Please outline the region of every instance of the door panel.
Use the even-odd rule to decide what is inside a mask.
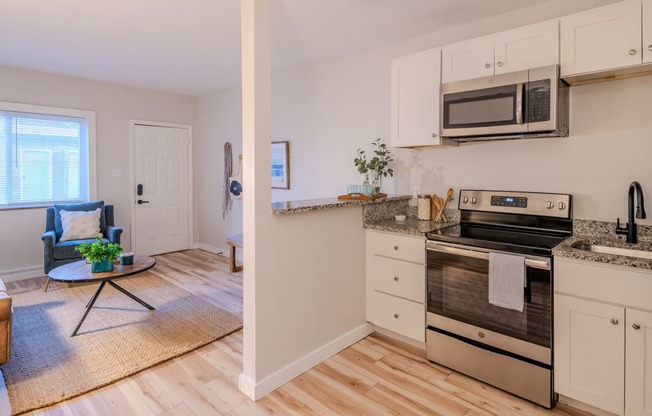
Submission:
[[[625,317],[624,308],[615,306],[556,294],[554,307],[555,315],[554,342],[555,372],[555,388],[556,392],[618,415],[624,415],[624,397],[625,347],[624,337]]]
[[[652,313],[627,309],[626,350],[626,393],[625,406],[627,414],[652,416]]]
[[[188,249],[190,245],[189,238],[189,197],[188,152],[189,139],[187,129],[136,125],[135,130],[135,189],[138,184],[143,184],[143,194],[134,198],[143,201],[142,205],[136,202],[136,218],[134,226],[135,234],[134,251],[140,255],[151,255]]]
[[[626,1],[590,10],[561,18],[561,76],[567,76],[641,64],[641,1]]]

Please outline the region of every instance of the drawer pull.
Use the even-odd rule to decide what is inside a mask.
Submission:
[[[398,251],[399,250],[399,246],[396,245],[393,247],[395,251]]]
[[[614,318],[611,318],[610,321],[613,325],[618,325],[619,322],[618,319]]]
[[[636,323],[635,323],[633,324],[632,325],[633,329],[638,330],[640,329],[640,325]]]
[[[398,319],[399,318],[399,314],[395,313],[394,316],[395,319]]]
[[[399,277],[398,276],[394,276],[393,280],[396,282],[400,281],[399,280]]]

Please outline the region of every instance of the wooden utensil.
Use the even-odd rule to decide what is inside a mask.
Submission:
[[[433,194],[431,198],[432,201],[431,206],[431,220],[435,220],[434,219],[439,210],[439,205],[438,196],[435,194]]]
[[[435,219],[435,221],[442,221],[442,215],[445,208],[448,202],[453,195],[454,192],[452,188],[448,188],[447,195]]]

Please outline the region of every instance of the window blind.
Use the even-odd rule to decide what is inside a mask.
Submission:
[[[86,197],[83,184],[87,182],[87,123],[85,119],[51,115],[0,111],[0,207],[5,207],[79,201]]]

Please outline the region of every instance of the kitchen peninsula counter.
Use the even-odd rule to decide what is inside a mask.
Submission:
[[[405,205],[411,197],[410,195],[388,195],[387,197],[374,200],[341,200],[336,197],[306,200],[275,202],[271,204],[272,210],[275,215],[284,215],[304,212],[325,210],[344,207],[363,205],[375,205],[384,204],[388,202],[405,201]]]
[[[364,228],[380,231],[411,235],[424,236],[428,233],[434,231],[458,224],[458,220],[450,220],[446,222],[425,221],[419,220],[413,217],[409,217],[403,221],[397,221],[393,218],[389,219],[366,222],[364,224]]]

